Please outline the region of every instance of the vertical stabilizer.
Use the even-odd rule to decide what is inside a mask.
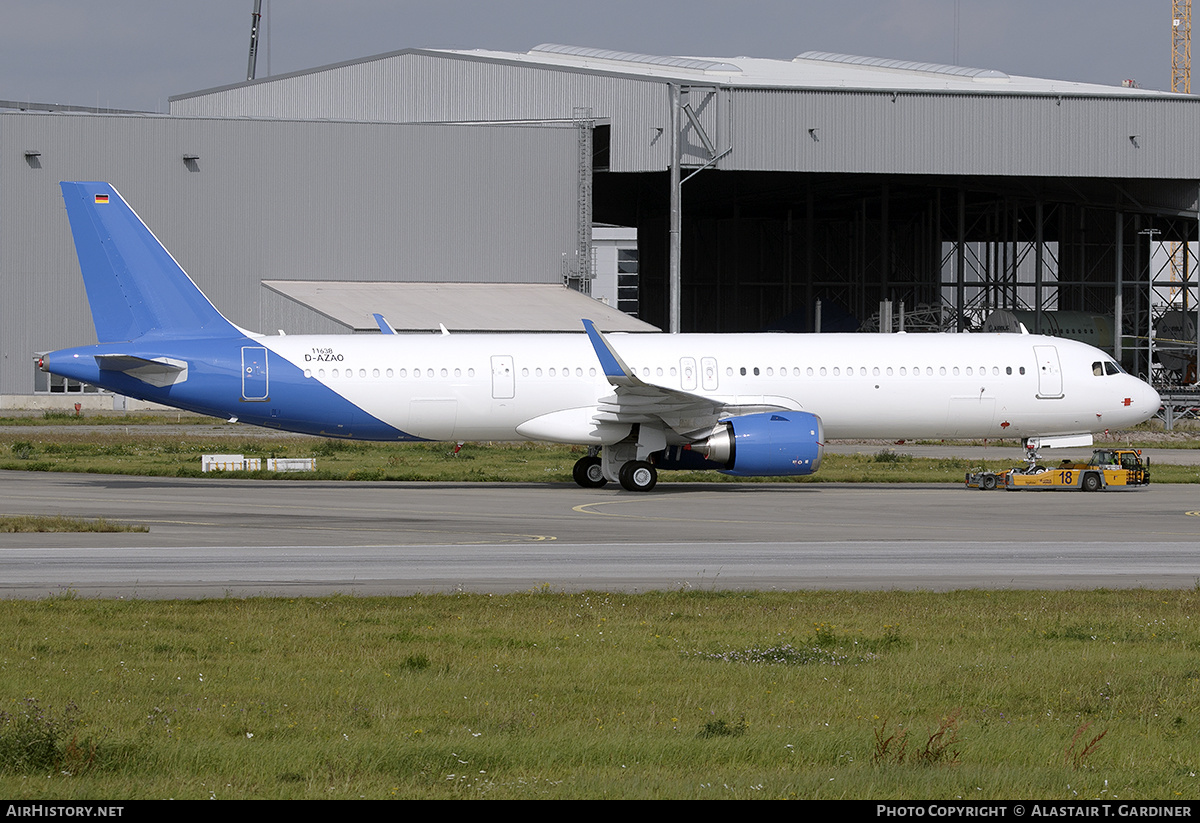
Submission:
[[[61,186],[99,342],[121,342],[145,336],[200,337],[238,336],[241,332],[223,317],[114,188],[105,182],[62,182]]]

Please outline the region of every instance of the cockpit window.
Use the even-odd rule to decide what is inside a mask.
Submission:
[[[1103,364],[1099,361],[1095,361],[1092,365],[1093,376],[1103,376],[1104,372],[1103,368]]]
[[[1104,365],[1106,374],[1110,375],[1122,373],[1122,370],[1118,364],[1114,361],[1106,361]]]

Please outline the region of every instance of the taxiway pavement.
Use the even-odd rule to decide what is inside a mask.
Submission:
[[[150,533],[0,534],[0,597],[42,597],[69,589],[82,595],[153,598],[346,593],[397,594],[462,590],[500,593],[549,586],[555,590],[903,588],[907,589],[1152,587],[1191,588],[1200,580],[1200,500],[1194,486],[1172,485],[1100,493],[975,491],[948,484],[661,484],[651,494],[631,494],[612,487],[588,491],[569,484],[380,483],[171,479],[52,473],[0,472],[0,511],[9,514],[53,514],[145,524]]]

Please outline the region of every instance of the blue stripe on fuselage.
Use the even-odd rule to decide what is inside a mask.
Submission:
[[[223,418],[235,417],[241,422],[311,435],[385,441],[418,441],[425,440],[388,425],[314,378],[306,378],[302,370],[267,348],[268,396],[263,400],[242,400],[242,347],[262,347],[261,341],[242,337],[234,339],[175,340],[161,345],[139,342],[95,345],[61,350],[45,355],[46,368],[50,372],[132,397]],[[120,354],[151,359],[163,357],[188,362],[187,380],[173,385],[156,387],[126,373],[99,369],[96,355]]]

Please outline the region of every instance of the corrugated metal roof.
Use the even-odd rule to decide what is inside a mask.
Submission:
[[[704,59],[649,55],[637,53],[553,44],[541,44],[530,50],[530,54],[541,53],[569,55],[590,60],[618,62],[688,69],[703,72],[740,73],[742,69],[730,63]]]
[[[586,71],[598,71],[693,83],[698,74],[732,87],[770,86],[803,89],[850,89],[900,91],[922,91],[941,90],[980,93],[992,92],[1132,96],[1155,96],[1172,94],[1153,90],[1011,75],[991,69],[976,69],[915,61],[894,60],[810,51],[790,60],[751,57],[677,56],[634,55],[633,60],[613,56],[625,53],[578,47],[543,44],[525,53],[478,50],[429,49],[429,53],[443,53],[486,60],[501,60]]]
[[[992,69],[976,69],[916,61],[895,60],[811,51],[789,60],[743,56],[735,57],[649,55],[559,44],[541,44],[524,53],[478,49],[406,49],[220,87],[171,96],[172,104],[211,94],[356,67],[410,55],[445,56],[490,63],[530,66],[659,82],[695,83],[698,78],[727,87],[772,87],[790,89],[816,89],[882,91],[945,91],[981,94],[995,93],[1133,97],[1184,96],[1162,91],[1012,75]]]
[[[1008,74],[992,69],[984,69],[934,63],[869,57],[818,51],[807,51],[795,57],[795,60],[817,60],[829,62],[893,69],[904,71],[913,71],[964,77],[1005,80],[1010,79]]]
[[[440,323],[452,332],[565,331],[583,331],[581,319],[591,319],[602,332],[658,332],[658,328],[558,284],[524,284],[420,283],[263,280],[262,285],[356,331],[378,330],[372,314],[382,314],[396,331],[437,331]]]

